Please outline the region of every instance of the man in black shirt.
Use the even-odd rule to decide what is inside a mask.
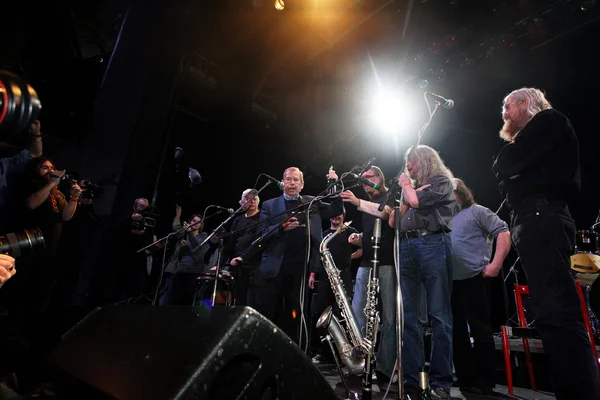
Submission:
[[[329,242],[328,247],[334,261],[335,265],[340,271],[340,276],[342,280],[347,297],[352,299],[352,291],[351,264],[352,260],[361,257],[363,251],[361,247],[355,251],[349,240],[350,235],[359,233],[354,227],[347,227]],[[315,325],[318,319],[328,306],[333,306],[339,319],[339,312],[331,285],[326,272],[323,267],[322,263],[318,263],[310,274],[309,281],[309,288],[314,289],[315,280],[318,280],[316,300],[312,307],[312,316],[313,330],[316,330]],[[330,218],[330,228],[323,232],[323,238],[330,234],[341,228],[344,222],[346,213],[344,209],[344,213]],[[327,344],[325,347],[317,345],[320,350],[313,359],[314,363],[319,363],[328,352],[329,347]],[[319,335],[312,335],[316,337]]]
[[[386,200],[387,189],[383,172],[379,167],[373,166],[363,173],[362,177],[378,185],[379,190],[363,184],[363,188],[371,201],[360,200],[350,191],[346,191],[341,194],[344,202],[349,202],[356,206],[358,210],[362,212],[362,234],[353,234],[349,236],[350,243],[362,246],[363,254],[360,266],[357,272],[352,303],[353,312],[364,334],[366,323],[365,307],[367,298],[367,289],[372,263],[373,252],[372,245],[372,238],[376,217],[385,220],[381,225],[381,239],[379,253],[379,281],[381,300],[381,339],[378,346],[376,368],[378,384],[384,391],[389,381],[393,377],[397,353],[396,330],[396,282],[393,252],[394,232],[385,221],[389,216],[390,207],[386,207],[382,213],[377,211],[380,204]],[[398,386],[391,385],[392,390]]]
[[[237,217],[233,222],[230,231],[235,233],[228,237],[226,241],[224,251],[222,255],[225,260],[228,260],[235,278],[235,304],[239,306],[253,306],[252,290],[254,275],[260,263],[260,252],[254,251],[250,247],[257,235],[257,225],[260,215],[260,210],[258,207],[260,200],[255,189],[247,189],[243,192],[239,203],[244,206],[245,213]]]
[[[532,88],[520,88],[506,96],[503,103],[503,115],[504,125],[499,135],[507,142],[494,162],[493,170],[500,182],[500,189],[511,212],[511,236],[528,279],[531,306],[544,348],[549,359],[557,399],[600,399],[600,375],[583,322],[580,303],[574,281],[570,272],[570,257],[574,248],[575,224],[571,217],[567,203],[576,195],[580,185],[580,173],[577,137],[569,120],[565,115],[553,109],[542,91]]]

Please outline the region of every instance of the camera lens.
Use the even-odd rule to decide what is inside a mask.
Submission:
[[[30,254],[39,251],[45,247],[44,239],[41,230],[37,227],[32,229],[24,230],[21,232],[10,233],[0,236],[0,253],[10,255],[16,258],[26,254]]]
[[[7,71],[0,70],[0,136],[17,134],[21,132],[36,119],[41,108],[41,103],[36,92],[32,87],[21,80],[18,76]]]

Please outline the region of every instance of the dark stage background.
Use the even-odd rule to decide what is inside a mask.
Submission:
[[[315,194],[324,188],[327,169],[333,164],[340,173],[374,156],[389,180],[401,169],[403,152],[416,140],[416,133],[426,119],[423,88],[455,100],[454,110],[440,109],[421,142],[439,150],[447,165],[472,188],[479,203],[496,210],[501,201],[490,165],[503,144],[496,134],[501,126],[500,110],[503,97],[517,87],[532,86],[544,89],[555,107],[569,116],[580,138],[583,188],[572,211],[580,230],[591,226],[598,212],[597,187],[599,181],[597,120],[600,107],[596,66],[590,61],[598,47],[600,8],[592,1],[474,0],[388,1],[383,0],[311,2],[286,0],[286,9],[278,13],[267,0],[191,1],[94,1],[15,2],[3,14],[3,42],[0,66],[27,78],[39,93],[43,106],[41,116],[45,150],[59,166],[103,185],[104,191],[94,202],[100,218],[95,229],[101,230],[130,214],[132,199],[143,196],[154,199],[159,217],[159,236],[168,233],[176,201],[184,207],[184,218],[213,204],[235,208],[243,189],[253,187],[260,172],[279,177],[287,166],[297,166],[305,172],[305,194]],[[378,80],[380,86],[401,93],[407,104],[394,112],[414,118],[400,126],[395,139],[380,132],[369,116]],[[497,326],[504,320],[501,280],[495,282]],[[192,189],[186,177],[188,167],[197,168],[204,180]],[[262,199],[278,196],[281,192],[271,184],[261,195]],[[180,146],[186,151],[176,170],[174,147]],[[349,217],[360,230],[360,216],[349,206]],[[207,229],[213,228],[225,218],[223,214],[208,220]],[[512,251],[506,263],[505,271],[516,258]],[[17,149],[7,145],[2,150],[7,154]]]

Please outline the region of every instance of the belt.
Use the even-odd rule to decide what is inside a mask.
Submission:
[[[409,239],[421,237],[435,234],[444,233],[444,230],[432,231],[430,231],[424,228],[420,228],[422,229],[417,229],[408,231],[400,232],[400,237],[403,239]]]

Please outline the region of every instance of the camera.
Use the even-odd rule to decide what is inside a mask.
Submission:
[[[20,232],[10,233],[4,235],[0,235],[0,253],[9,255],[16,258],[26,254],[32,254],[45,248],[45,244],[42,232],[39,228],[34,228],[32,229],[27,229]]]
[[[13,138],[12,136],[21,132],[35,120],[36,120],[41,108],[41,103],[35,90],[16,75],[8,71],[0,70],[0,137],[4,140]]]
[[[82,190],[80,197],[86,199],[92,200],[97,196],[103,191],[103,188],[89,180],[82,180],[79,184]]]
[[[156,219],[153,217],[158,216],[150,208],[146,208],[146,209],[136,212],[142,216],[142,219],[132,219],[131,224],[131,228],[134,230],[143,230],[147,228],[154,228],[156,225]]]
[[[72,185],[76,183],[76,180],[75,180],[73,175],[65,173],[61,178],[58,188],[63,194],[68,195],[71,187],[72,187]]]

